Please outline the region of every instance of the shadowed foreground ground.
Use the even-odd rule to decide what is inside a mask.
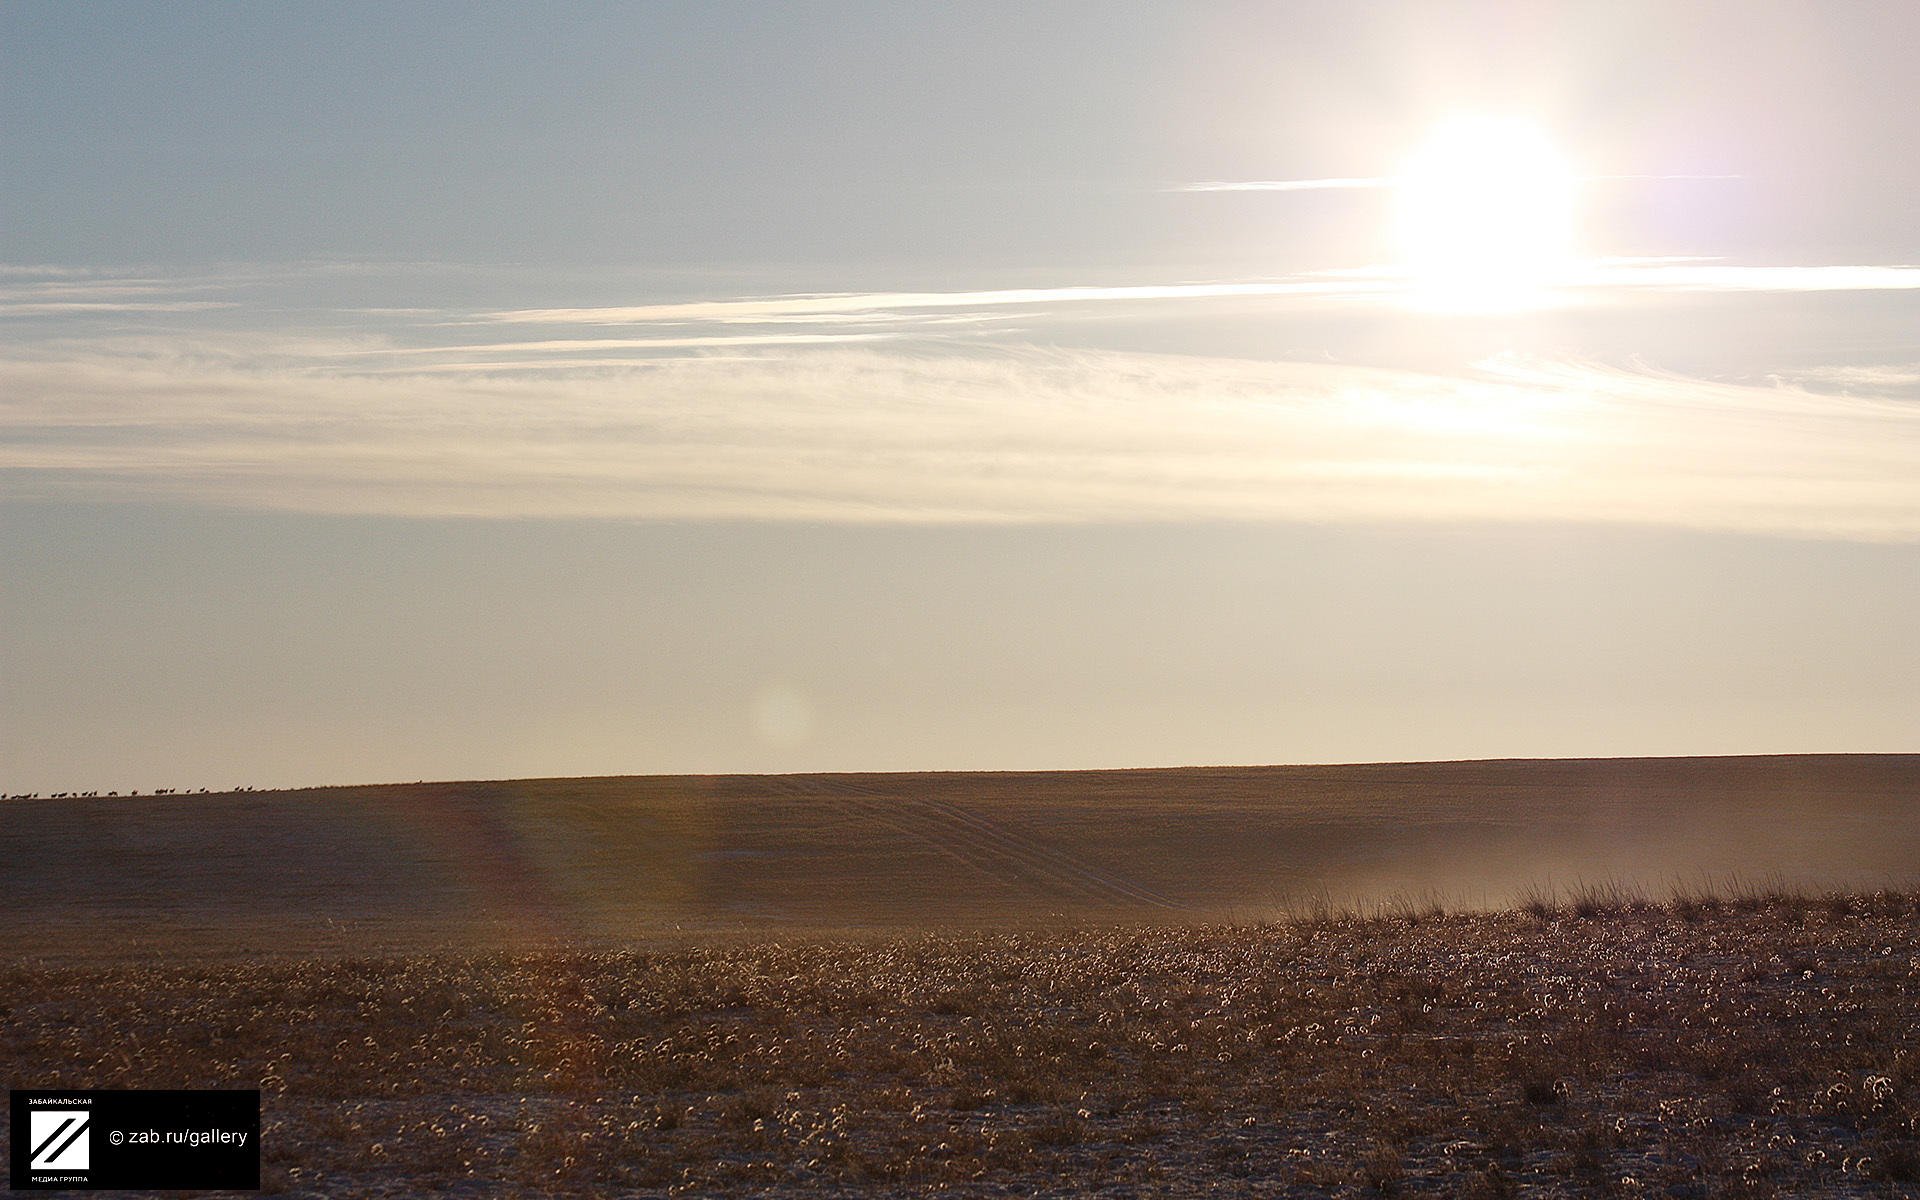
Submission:
[[[37,1080],[55,1063],[63,1086],[259,1086],[263,1088],[269,1190],[311,1195],[786,1194],[1427,1195],[1900,1196],[1920,1188],[1920,895],[1814,900],[1787,897],[1633,910],[1442,916],[1416,913],[1244,927],[1152,928],[688,944],[619,951],[76,965],[15,964],[0,971],[0,1076]]]

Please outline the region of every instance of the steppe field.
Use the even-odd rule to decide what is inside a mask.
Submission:
[[[10,1087],[262,1087],[267,1190],[286,1195],[1388,1195],[1907,1196],[1920,1183],[1920,755],[1454,763],[1053,773],[658,777],[421,784],[262,793],[9,800],[0,805],[0,1070]]]

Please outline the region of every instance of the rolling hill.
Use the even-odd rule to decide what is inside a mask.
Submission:
[[[1411,896],[1473,906],[1507,904],[1526,891],[1610,878],[1662,893],[1675,884],[1771,879],[1798,886],[1911,884],[1920,855],[1920,754],[1651,759],[1548,760],[1054,772],[615,777],[390,785],[165,797],[15,800],[0,804],[0,900],[14,954],[85,957],[218,950],[309,952],[411,945],[640,938],[685,933],[1256,919],[1326,899],[1338,904]]]

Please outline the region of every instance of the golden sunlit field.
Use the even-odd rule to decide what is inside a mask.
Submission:
[[[1436,764],[1078,773],[604,779],[394,786],[264,794],[8,801],[0,810],[11,934],[0,974],[0,1073],[24,1087],[57,1063],[63,1087],[261,1087],[267,1189],[286,1195],[1028,1194],[1910,1196],[1920,1177],[1920,898],[1907,875],[1920,847],[1920,757],[1858,757]]]

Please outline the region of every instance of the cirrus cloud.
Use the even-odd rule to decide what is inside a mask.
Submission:
[[[70,351],[0,360],[0,498],[158,500],[317,512],[429,516],[796,520],[858,522],[1347,521],[1578,521],[1680,526],[1869,539],[1920,540],[1920,406],[1557,361],[1501,358],[1458,373],[1133,353],[976,347],[963,355],[858,347],[677,358],[518,375],[463,361],[386,377],[342,364],[241,366],[228,359]]]

